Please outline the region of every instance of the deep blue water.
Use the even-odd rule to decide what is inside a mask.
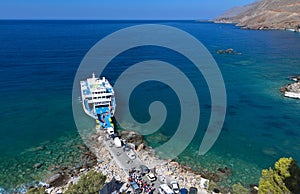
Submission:
[[[212,54],[217,62],[224,78],[227,92],[227,115],[221,135],[212,149],[205,156],[199,156],[195,153],[203,137],[203,132],[206,128],[209,116],[210,104],[209,96],[204,94],[201,103],[202,115],[198,132],[189,148],[177,159],[195,168],[206,168],[213,170],[226,165],[233,169],[232,181],[240,181],[245,184],[258,182],[261,169],[270,167],[279,158],[285,156],[291,156],[300,161],[300,101],[291,99],[283,98],[279,92],[279,88],[288,82],[287,77],[294,74],[300,73],[300,34],[283,31],[264,31],[242,30],[235,26],[226,24],[198,23],[191,21],[0,21],[0,100],[1,104],[0,119],[1,126],[0,131],[0,175],[6,161],[17,157],[26,150],[48,140],[54,141],[70,134],[77,134],[72,112],[72,94],[73,80],[77,69],[82,59],[86,53],[97,41],[115,31],[129,26],[147,23],[155,23],[173,26],[183,30],[194,36],[204,44]],[[201,75],[194,75],[194,68],[183,58],[174,52],[154,47],[136,48],[123,53],[111,62],[111,69],[107,69],[105,74],[113,83],[122,70],[134,63],[149,59],[164,60],[179,67],[183,65],[186,73],[191,79],[200,83],[196,86],[198,91],[207,93],[208,89]],[[147,110],[147,105],[154,99],[159,99],[165,102],[167,108],[176,109],[178,101],[170,89],[158,83],[152,83],[152,86],[143,85],[135,91],[135,105],[132,109],[139,121],[147,121],[149,115],[143,111]],[[161,135],[169,137],[173,134],[178,122],[178,115],[175,111],[171,111],[167,121],[161,130]],[[222,55],[217,55],[216,50],[231,48],[242,54]],[[150,136],[146,138],[153,147],[162,143]],[[153,95],[158,89],[165,92],[162,100],[158,95]],[[0,177],[6,179],[10,181],[10,177]],[[113,64],[119,64],[118,68]]]

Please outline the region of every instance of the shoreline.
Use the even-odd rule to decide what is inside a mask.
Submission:
[[[70,183],[76,183],[81,176],[92,170],[100,172],[108,177],[106,182],[110,182],[114,178],[121,182],[126,182],[128,175],[127,171],[122,170],[115,160],[114,158],[105,145],[105,131],[94,130],[96,131],[86,139],[89,143],[89,147],[82,143],[72,145],[77,147],[78,157],[73,157],[73,161],[67,164],[58,164],[46,166],[48,170],[44,177],[36,180],[43,180],[22,184],[21,190],[19,189],[17,193],[25,193],[27,189],[34,187],[42,186],[47,189],[47,193],[56,194],[65,191]],[[179,184],[179,186],[184,188],[195,187],[203,193],[207,193],[207,189],[200,188],[200,179],[204,178],[208,179],[211,186],[218,189],[223,193],[228,193],[234,184],[222,186],[222,181],[232,178],[231,169],[226,167],[219,168],[214,171],[204,170],[193,170],[192,167],[176,162],[178,161],[160,159],[155,150],[148,146],[143,137],[134,131],[126,130],[119,131],[121,138],[127,139],[127,143],[133,147],[139,158],[152,171],[155,167],[157,178],[163,177],[167,177],[167,181],[176,180]],[[253,187],[248,184],[244,186],[249,190],[253,190]],[[43,151],[37,151],[40,152],[48,152],[48,144]],[[67,153],[65,157],[69,157]],[[75,141],[71,139],[70,141]]]
[[[191,187],[196,187],[199,194],[206,194],[215,189],[219,190],[222,193],[229,193],[232,188],[219,187],[218,182],[231,176],[232,170],[226,167],[217,169],[217,172],[208,172],[208,174],[204,175],[197,171],[194,171],[191,167],[183,165],[175,161],[162,159],[155,153],[155,150],[148,146],[146,144],[141,135],[133,131],[127,130],[123,130],[120,132],[121,138],[125,138],[129,137],[127,140],[131,141],[130,145],[134,147],[134,151],[138,159],[152,171],[156,176],[160,183],[158,184],[169,183],[175,180],[181,188],[189,189]],[[129,176],[129,171],[132,169],[122,167],[116,158],[117,156],[109,151],[109,143],[105,143],[107,140],[105,136],[105,132],[97,130],[96,134],[89,138],[90,144],[90,150],[93,150],[97,159],[97,163],[93,166],[89,168],[81,168],[78,175],[70,178],[70,179],[59,186],[49,187],[46,191],[51,194],[62,193],[67,189],[70,183],[75,184],[83,174],[85,174],[91,170],[95,170],[97,172],[101,172],[102,174],[107,176],[106,183],[116,180],[123,183],[127,183]],[[253,193],[257,193],[256,184],[246,188]],[[137,140],[138,144],[134,145],[132,140]],[[207,185],[203,184],[208,181]]]
[[[227,20],[212,20],[212,23],[219,24],[228,24],[233,25],[240,28],[240,29],[249,30],[273,30],[284,31],[291,32],[300,33],[300,28],[296,28],[278,27],[268,27],[260,25],[255,25],[251,26],[245,25],[240,25],[239,22],[235,21]]]
[[[192,187],[196,187],[199,193],[204,194],[208,193],[207,189],[200,188],[199,179],[200,181],[201,176],[200,174],[196,174],[190,167],[183,166],[176,162],[169,160],[165,160],[161,159],[156,155],[154,150],[143,143],[136,147],[135,152],[140,160],[151,170],[155,169],[155,173],[158,179],[164,176],[168,183],[172,180],[176,180],[181,187],[187,188]],[[106,183],[110,182],[114,179],[121,182],[126,183],[128,177],[128,171],[122,168],[118,162],[112,154],[107,148],[105,144],[105,131],[96,131],[98,132],[89,139],[93,141],[90,149],[94,150],[94,152],[97,158],[97,164],[90,168],[83,168],[79,170],[80,172],[77,177],[72,177],[65,183],[59,186],[55,187],[50,187],[46,189],[46,193],[55,194],[61,192],[63,193],[67,189],[69,184],[73,183],[74,184],[78,181],[81,176],[91,170],[95,170],[97,172],[101,172],[102,174],[107,176]]]

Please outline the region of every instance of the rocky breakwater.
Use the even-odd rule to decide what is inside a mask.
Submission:
[[[232,175],[232,170],[227,167],[216,169],[216,172],[211,172],[207,170],[200,171],[196,171],[187,166],[181,165],[177,162],[173,160],[165,160],[160,158],[155,152],[155,150],[148,146],[141,135],[134,131],[124,130],[119,133],[122,139],[126,139],[126,143],[135,150],[136,153],[141,160],[156,176],[161,183],[169,183],[174,180],[177,181],[180,186],[186,188],[195,187],[203,193],[208,193],[208,190],[219,190],[223,193],[227,193],[231,190],[228,188],[222,188],[216,184]],[[118,166],[104,144],[106,140],[107,136],[104,131],[99,131],[89,139],[89,148],[80,145],[80,150],[84,150],[87,155],[93,159],[85,159],[88,160],[76,168],[69,168],[63,169],[59,168],[47,181],[48,184],[47,193],[53,194],[62,193],[67,189],[69,184],[75,184],[83,174],[87,173],[90,170],[94,170],[107,176],[106,182],[110,182],[113,178],[121,182],[127,182],[128,176],[124,170]],[[199,181],[203,180],[209,180],[209,187],[201,185]],[[93,166],[86,164],[91,164],[90,160],[94,161]]]
[[[286,97],[294,98],[299,99],[300,99],[300,82],[298,78],[300,78],[300,76],[292,76],[291,79],[297,82],[294,83],[285,85],[284,87],[280,88],[280,92]]]
[[[106,148],[104,144],[105,138],[106,138],[103,131],[99,131],[97,138],[97,141],[93,146],[94,151],[98,159],[98,163],[97,164],[94,168],[97,172],[101,172],[103,174],[107,176],[107,177],[106,181],[109,182],[114,178],[119,181],[121,182],[125,182],[127,180],[127,176],[124,170],[119,167],[108,150]]]

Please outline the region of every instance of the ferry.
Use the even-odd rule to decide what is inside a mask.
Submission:
[[[94,73],[93,73],[91,78],[87,78],[87,80],[80,81],[81,92],[82,104],[84,112],[88,115],[96,120],[97,124],[99,124],[101,129],[106,129],[109,134],[114,134],[114,127],[112,119],[114,116],[116,106],[115,95],[113,88],[109,82],[105,77],[100,78],[96,77]]]

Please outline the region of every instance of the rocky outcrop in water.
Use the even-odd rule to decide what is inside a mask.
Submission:
[[[281,92],[291,92],[300,94],[300,82],[295,82],[297,83],[289,84],[288,84],[280,89]]]
[[[294,76],[290,76],[289,79],[297,82],[300,82],[300,75],[292,75]]]
[[[250,29],[279,29],[296,31],[300,32],[300,4],[299,0],[261,0],[251,4],[241,7],[234,8],[226,12],[214,20],[214,22],[219,23],[235,23],[239,26]]]
[[[285,85],[285,86],[280,88],[280,92],[286,97],[288,97],[293,98],[300,99],[300,76],[298,75],[294,75],[296,76],[290,76],[289,79],[295,81],[295,83]]]
[[[234,49],[230,48],[229,48],[225,50],[223,50],[221,49],[217,51],[217,54],[234,54],[241,55],[241,53],[240,52],[236,52]]]
[[[136,149],[140,144],[145,144],[143,137],[143,136],[136,132],[131,130],[122,130],[121,132],[120,130],[120,135],[122,139],[126,139],[127,144],[128,143],[131,143],[135,145]]]
[[[47,178],[46,183],[50,185],[51,186],[59,186],[63,184],[64,184],[65,181],[64,181],[66,177],[60,173],[57,173],[53,175],[48,179]]]

